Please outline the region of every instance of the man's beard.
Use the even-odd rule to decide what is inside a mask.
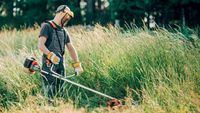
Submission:
[[[70,20],[66,20],[64,23],[63,27],[66,26],[69,21]]]
[[[69,19],[64,19],[66,20],[62,19],[61,21],[62,27],[66,26],[69,21]]]

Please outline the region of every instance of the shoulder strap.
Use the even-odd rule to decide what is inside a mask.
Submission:
[[[56,36],[58,40],[59,46],[60,46],[61,54],[64,55],[65,49],[62,48],[60,39],[59,39],[56,25],[55,24],[53,21],[49,21],[46,23],[49,23],[55,31],[56,32]],[[64,34],[64,40],[65,38],[65,32]]]
[[[52,22],[54,21],[50,21],[46,22],[48,23],[53,27],[51,28],[57,29],[56,25]]]

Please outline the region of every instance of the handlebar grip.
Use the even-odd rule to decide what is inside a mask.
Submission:
[[[75,71],[75,76],[78,76],[79,74],[79,72],[77,71]]]

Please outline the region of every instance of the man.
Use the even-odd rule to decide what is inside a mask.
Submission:
[[[43,24],[40,32],[39,39],[38,48],[42,51],[43,55],[42,60],[42,69],[50,73],[57,73],[63,76],[65,76],[65,71],[63,63],[63,57],[65,49],[65,45],[67,47],[70,55],[74,62],[73,65],[75,72],[80,73],[84,72],[83,71],[82,67],[80,62],[76,51],[71,42],[68,32],[65,31],[64,27],[69,20],[74,17],[74,15],[72,11],[66,5],[62,5],[57,8],[56,13],[56,14],[53,20]],[[43,77],[44,85],[44,90],[48,97],[51,98],[57,94],[57,93],[61,88],[63,84],[63,81],[55,78],[53,77],[49,74],[42,73]]]

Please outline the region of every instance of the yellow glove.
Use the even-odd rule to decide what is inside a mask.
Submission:
[[[73,63],[72,65],[74,68],[75,72],[77,75],[83,73],[83,69],[80,62],[75,62],[77,63]]]
[[[59,64],[60,60],[60,58],[56,56],[53,52],[49,52],[47,56],[48,59],[54,64]]]

